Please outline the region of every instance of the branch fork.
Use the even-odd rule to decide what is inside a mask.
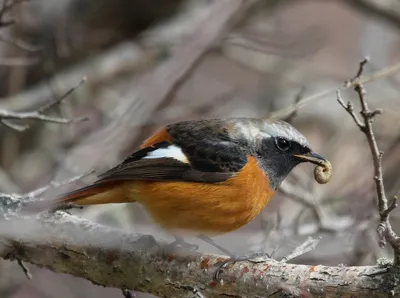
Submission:
[[[383,151],[379,150],[373,129],[372,124],[376,116],[382,114],[382,109],[370,110],[366,99],[367,92],[362,82],[361,76],[364,74],[366,64],[369,62],[369,58],[366,58],[360,62],[356,76],[352,79],[346,82],[346,86],[353,86],[358,95],[361,106],[361,110],[360,113],[362,120],[355,114],[354,107],[350,100],[346,106],[338,90],[337,93],[337,100],[341,106],[345,109],[352,118],[355,123],[366,136],[371,151],[374,167],[374,177],[377,193],[377,199],[380,221],[377,228],[377,232],[379,239],[379,244],[381,248],[385,247],[388,242],[394,250],[394,265],[400,265],[400,239],[393,230],[389,220],[390,213],[397,207],[397,195],[393,199],[389,206],[385,192],[383,178],[382,163]]]

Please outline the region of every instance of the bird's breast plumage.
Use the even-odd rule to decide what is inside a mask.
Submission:
[[[257,161],[253,156],[248,156],[248,161],[242,170],[227,180],[219,183],[205,183],[170,181],[166,182],[150,181],[137,181],[135,188],[129,187],[132,197],[144,206],[156,223],[168,230],[182,230],[211,235],[226,233],[238,229],[252,220],[261,212],[273,195],[273,192],[269,186],[268,180],[263,171],[258,166]]]

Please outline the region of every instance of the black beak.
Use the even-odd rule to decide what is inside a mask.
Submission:
[[[310,153],[302,154],[296,154],[292,155],[299,159],[303,162],[309,162],[314,164],[323,166],[326,164],[327,160],[323,157],[318,154],[313,152],[308,152]]]

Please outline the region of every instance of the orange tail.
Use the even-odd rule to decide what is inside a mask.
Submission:
[[[96,184],[90,185],[74,191],[67,193],[58,198],[58,203],[72,203],[78,205],[94,205],[98,204],[121,203],[127,203],[133,201],[126,196],[125,188],[120,183],[107,183],[105,184]]]

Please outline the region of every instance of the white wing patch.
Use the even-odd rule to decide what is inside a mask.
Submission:
[[[144,157],[142,158],[147,159],[164,158],[166,157],[173,158],[181,162],[185,163],[189,163],[189,162],[186,156],[182,151],[181,148],[175,145],[171,145],[166,148],[160,148],[156,150],[150,152]]]

